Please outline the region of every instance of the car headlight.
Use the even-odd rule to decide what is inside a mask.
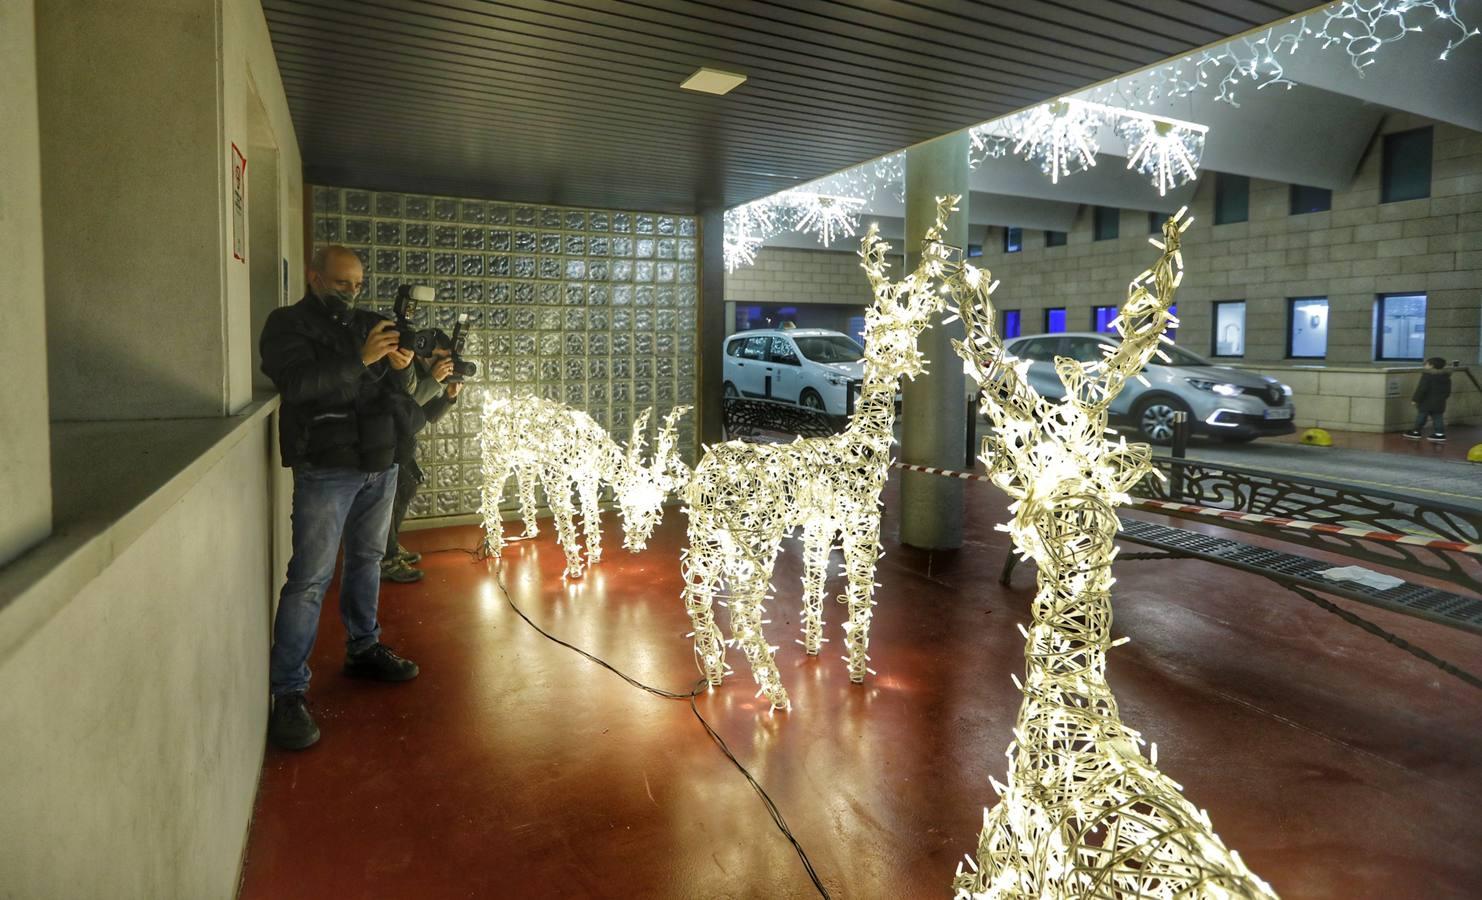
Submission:
[[[1236,396],[1242,393],[1243,389],[1237,385],[1206,380],[1188,378],[1188,383],[1197,389],[1210,391],[1223,396]]]
[[[825,377],[829,384],[836,386],[844,384],[846,379],[837,375],[830,374]]]
[[[1279,386],[1284,397],[1289,398],[1293,396],[1293,391],[1291,387],[1284,383],[1280,383]]]

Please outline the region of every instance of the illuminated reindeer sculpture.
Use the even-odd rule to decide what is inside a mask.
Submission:
[[[1156,749],[1145,759],[1140,734],[1123,723],[1105,677],[1106,652],[1112,646],[1110,589],[1118,523],[1115,508],[1151,469],[1148,445],[1107,441],[1107,409],[1129,378],[1138,377],[1174,320],[1169,311],[1182,274],[1179,235],[1190,224],[1181,211],[1163,226],[1158,263],[1133,280],[1117,321],[1123,341],[1101,361],[1084,363],[1061,357],[1054,362],[1067,397],[1054,403],[1040,396],[1026,381],[1027,361],[1008,357],[995,331],[989,272],[964,265],[947,280],[966,327],[966,341],[954,343],[983,390],[982,409],[994,426],[980,453],[993,481],[1011,497],[1009,530],[1018,553],[1038,563],[1038,583],[1027,640],[1024,696],[1009,752],[1008,785],[992,782],[1000,802],[986,813],[975,859],[959,869],[954,884],[958,900],[985,898],[1269,898],[1275,896],[1213,832],[1208,816],[1183,798],[1180,786],[1156,769]]]
[[[848,619],[843,625],[850,679],[864,681],[880,523],[879,499],[890,462],[896,395],[902,377],[913,377],[924,368],[916,340],[943,306],[938,288],[951,251],[939,240],[957,198],[939,200],[935,225],[927,232],[920,265],[900,283],[887,280],[886,245],[873,225],[862,241],[860,256],[876,298],[866,317],[864,336],[865,379],[849,423],[843,434],[779,444],[729,442],[711,446],[697,466],[685,494],[689,545],[683,560],[686,606],[693,622],[696,660],[711,685],[718,685],[725,673],[724,642],[714,619],[713,600],[726,583],[732,639],[746,655],[758,687],[775,708],[787,708],[788,698],[763,631],[764,603],[782,538],[801,526],[804,549],[802,644],[809,655],[817,655],[822,644],[823,606],[829,559],[837,540],[843,547]]]
[[[651,464],[645,467],[641,460],[651,410],[645,410],[632,425],[632,437],[626,449],[617,445],[608,433],[585,413],[538,397],[490,397],[485,405],[481,436],[484,481],[481,509],[489,552],[499,557],[505,543],[499,509],[509,474],[517,476],[525,539],[537,535],[536,513],[536,484],[543,486],[566,557],[566,577],[579,577],[584,569],[574,518],[573,491],[580,505],[588,566],[601,559],[600,489],[603,482],[611,487],[623,519],[626,549],[642,551],[661,515],[664,499],[688,480],[688,469],[675,451],[675,426],[689,406],[674,407],[659,430]]]

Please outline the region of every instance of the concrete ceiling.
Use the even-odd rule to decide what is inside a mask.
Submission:
[[[1310,0],[1161,0],[1155,3],[1111,0],[508,0],[263,0],[309,180],[323,183],[599,206],[687,211],[738,204],[910,145],[1043,101],[1302,11]],[[701,65],[744,73],[750,80],[724,98],[681,91],[677,85]]]

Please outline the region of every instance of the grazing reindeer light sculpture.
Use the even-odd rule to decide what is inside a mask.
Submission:
[[[958,900],[985,898],[1269,898],[1275,896],[1213,832],[1208,816],[1183,798],[1180,786],[1156,769],[1156,745],[1144,759],[1140,734],[1123,724],[1105,677],[1106,652],[1111,646],[1110,570],[1118,524],[1114,509],[1151,469],[1148,445],[1107,441],[1107,408],[1130,377],[1138,377],[1174,319],[1169,310],[1182,274],[1179,236],[1189,223],[1181,211],[1164,224],[1158,263],[1134,279],[1116,322],[1124,338],[1102,361],[1084,363],[1061,357],[1054,364],[1067,396],[1057,403],[1042,398],[1026,381],[1027,362],[1007,356],[995,330],[989,273],[964,265],[948,279],[949,288],[967,327],[966,341],[953,343],[983,390],[982,408],[997,432],[984,440],[981,457],[994,482],[1012,498],[1008,530],[1019,553],[1039,563],[1038,586],[1027,642],[1024,696],[1009,752],[1008,785],[992,782],[1001,800],[985,817],[976,857],[959,866],[954,886]]]
[[[536,535],[536,483],[543,485],[566,558],[566,577],[580,577],[584,567],[573,518],[573,489],[580,504],[588,566],[601,559],[600,490],[603,483],[610,485],[623,517],[626,549],[636,552],[643,549],[662,513],[664,499],[688,480],[688,469],[675,451],[675,426],[689,406],[674,407],[659,430],[652,462],[646,468],[641,461],[650,410],[645,410],[633,424],[632,437],[626,450],[618,446],[607,432],[585,413],[541,398],[490,396],[486,401],[481,433],[484,484],[481,511],[490,552],[499,557],[505,543],[499,508],[509,474],[517,476],[525,539]]]
[[[888,281],[885,257],[889,249],[873,225],[862,241],[860,255],[875,296],[865,322],[865,379],[847,429],[841,434],[780,444],[724,443],[709,447],[685,490],[689,545],[683,560],[686,605],[693,624],[697,662],[711,685],[719,685],[725,672],[724,643],[714,619],[713,602],[723,580],[728,588],[732,640],[744,651],[759,689],[775,708],[788,708],[788,699],[765,636],[763,604],[783,537],[801,525],[804,548],[803,644],[806,652],[816,656],[822,643],[822,617],[829,558],[839,534],[845,559],[847,619],[843,626],[850,679],[862,683],[868,668],[868,642],[880,522],[879,499],[890,461],[896,396],[901,377],[913,377],[925,367],[916,340],[941,308],[940,279],[957,251],[940,242],[948,215],[955,210],[956,197],[938,200],[935,225],[927,231],[919,267],[901,282]]]

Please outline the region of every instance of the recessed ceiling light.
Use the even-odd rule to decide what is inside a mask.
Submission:
[[[700,67],[679,86],[684,89],[718,95],[724,95],[746,81],[748,76],[704,67]]]

